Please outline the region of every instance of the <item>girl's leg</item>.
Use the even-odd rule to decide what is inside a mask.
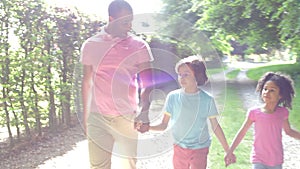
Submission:
[[[264,165],[259,163],[253,163],[252,165],[252,169],[266,169]]]
[[[269,166],[259,163],[255,163],[252,165],[252,169],[282,169],[282,165],[273,166]]]

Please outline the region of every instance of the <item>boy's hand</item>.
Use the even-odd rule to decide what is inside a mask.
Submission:
[[[134,128],[138,130],[136,131],[142,132],[140,133],[144,133],[148,131],[149,131],[150,126],[150,122],[147,114],[141,114],[135,118],[134,123]]]
[[[231,164],[236,162],[236,156],[232,153],[227,153],[225,157],[224,156],[225,165],[226,167],[230,165]]]

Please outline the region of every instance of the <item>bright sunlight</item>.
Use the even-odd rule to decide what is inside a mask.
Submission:
[[[94,16],[98,16],[104,19],[107,19],[107,8],[109,4],[112,0],[44,0],[50,5],[62,7],[74,7],[78,8],[81,12]],[[131,5],[135,14],[150,13],[155,13],[159,12],[162,6],[162,4],[161,0],[127,0]]]

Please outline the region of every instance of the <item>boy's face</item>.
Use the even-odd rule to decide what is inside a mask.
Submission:
[[[193,72],[186,64],[182,64],[184,65],[179,66],[178,71],[178,80],[181,86],[182,87],[188,89],[192,89],[196,87],[197,89],[197,83]]]
[[[132,29],[132,25],[133,15],[130,11],[123,9],[125,10],[121,10],[117,16],[115,18],[111,17],[110,18],[110,23],[112,26],[112,31],[111,33],[116,36],[122,38],[127,37],[127,33]]]
[[[278,86],[272,81],[268,81],[264,84],[263,89],[261,95],[263,101],[267,104],[269,103],[278,104],[278,102],[281,98],[280,94],[280,90]]]

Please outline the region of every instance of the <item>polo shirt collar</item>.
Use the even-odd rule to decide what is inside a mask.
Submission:
[[[104,26],[101,30],[99,34],[102,40],[105,41],[112,41],[116,42],[121,41],[129,37],[129,33],[128,32],[127,37],[123,38],[118,37],[114,37],[110,34],[105,31],[105,28],[108,26]]]

